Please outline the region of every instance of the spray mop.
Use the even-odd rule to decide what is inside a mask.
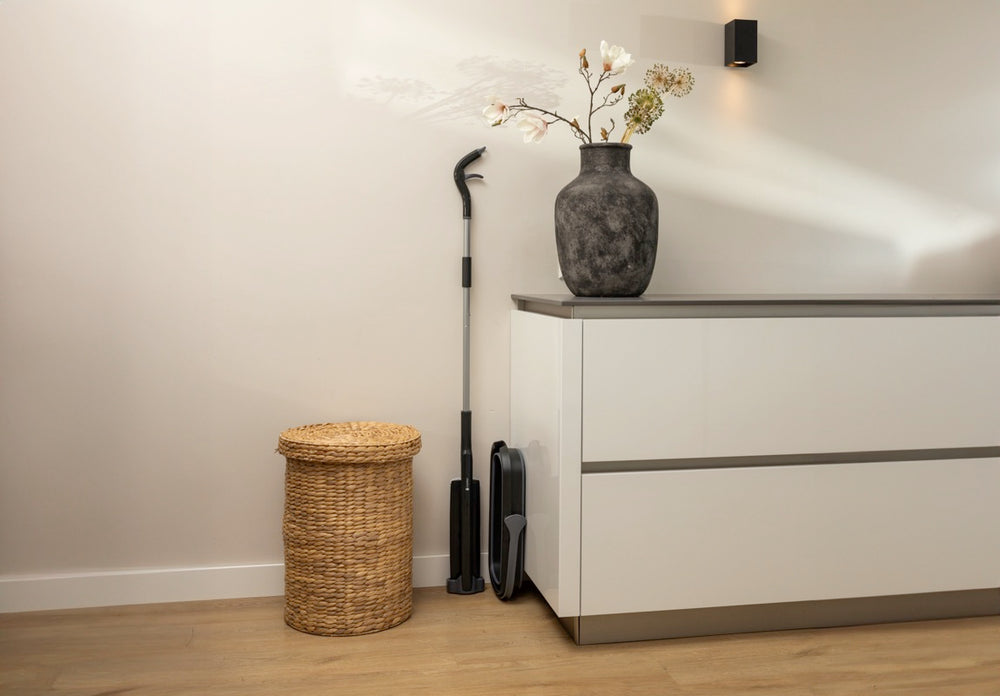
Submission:
[[[467,184],[468,179],[483,178],[478,174],[465,174],[465,168],[482,155],[486,148],[482,147],[469,153],[459,161],[454,170],[454,179],[463,199],[464,253],[462,262],[463,314],[463,409],[461,413],[461,478],[451,482],[450,499],[450,576],[447,581],[447,592],[457,594],[473,594],[484,590],[484,580],[480,574],[480,484],[473,476],[470,387],[471,198]],[[490,457],[490,480],[491,484],[488,551],[489,571],[492,587],[500,600],[510,600],[522,585],[524,560],[526,481],[523,456],[520,450],[508,447],[502,440],[493,444]]]
[[[447,592],[457,594],[472,594],[484,591],[484,580],[480,574],[480,484],[473,476],[472,435],[472,418],[470,402],[470,301],[471,279],[471,198],[466,181],[483,176],[479,174],[465,174],[465,168],[482,155],[486,148],[481,147],[465,155],[454,168],[454,179],[463,200],[464,252],[462,261],[463,315],[463,405],[460,424],[461,430],[461,478],[451,481],[450,498],[450,576],[446,582]]]

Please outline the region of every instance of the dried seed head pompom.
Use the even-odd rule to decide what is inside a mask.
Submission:
[[[659,116],[663,114],[664,107],[662,99],[653,89],[643,88],[632,93],[629,97],[629,108],[625,115],[629,130],[641,134],[646,133]]]
[[[669,90],[672,95],[676,97],[682,97],[690,93],[694,85],[695,80],[689,69],[682,68],[673,71],[674,77],[673,82]]]
[[[675,79],[675,74],[665,64],[655,64],[652,68],[648,69],[645,75],[645,83],[647,87],[660,94],[670,91]]]

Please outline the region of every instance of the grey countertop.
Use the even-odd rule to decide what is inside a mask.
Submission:
[[[512,298],[520,310],[567,318],[709,317],[830,316],[939,316],[1000,315],[1000,294],[653,294],[632,298],[577,297],[569,294],[513,294]]]

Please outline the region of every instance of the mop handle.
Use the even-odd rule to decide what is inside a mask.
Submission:
[[[462,270],[463,306],[463,413],[470,413],[470,378],[469,374],[470,354],[470,291],[472,283],[471,274],[471,196],[466,182],[470,179],[483,178],[480,174],[466,174],[465,168],[481,156],[487,147],[483,146],[468,153],[454,167],[454,180],[463,200],[463,247]],[[471,425],[471,415],[463,418],[463,424],[467,419]]]
[[[468,221],[471,217],[471,196],[466,181],[472,178],[484,178],[479,174],[465,174],[464,168],[480,157],[487,147],[483,146],[465,155],[456,165],[454,171],[454,179],[462,197],[463,205],[463,217]]]

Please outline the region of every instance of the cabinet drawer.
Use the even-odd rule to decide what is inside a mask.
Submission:
[[[859,317],[623,320],[587,320],[583,333],[582,458],[590,462],[679,458],[988,447],[1000,445],[1000,362],[995,351],[1000,342],[1000,317]]]
[[[594,615],[988,588],[1000,587],[1000,506],[995,504],[1000,485],[1000,458],[592,474],[582,476],[581,615]]]

